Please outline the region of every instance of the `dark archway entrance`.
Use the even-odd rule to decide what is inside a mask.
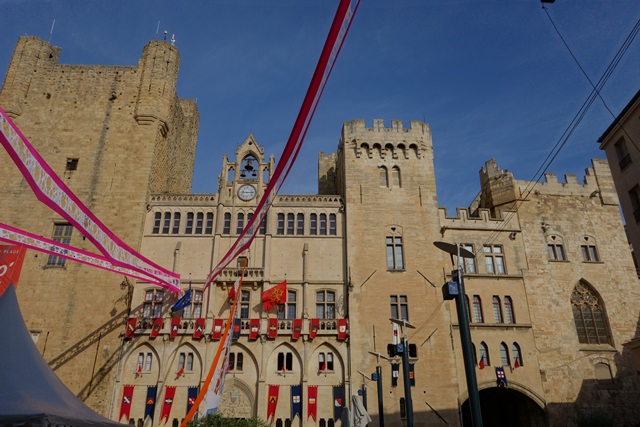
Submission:
[[[489,427],[547,427],[546,415],[542,408],[526,395],[518,391],[512,389],[500,387],[494,387],[486,389],[480,391],[480,401],[483,421],[483,425]],[[462,404],[463,426],[468,427],[472,426],[468,399]]]

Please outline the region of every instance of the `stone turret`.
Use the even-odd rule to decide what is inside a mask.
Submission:
[[[167,134],[171,111],[176,93],[180,56],[176,47],[165,41],[154,40],[145,45],[138,67],[141,73],[138,97],[135,112],[135,118],[139,124],[149,124],[159,119],[163,135]]]
[[[30,91],[35,89],[32,85],[32,81],[38,70],[44,67],[51,67],[58,64],[61,48],[52,46],[48,42],[33,36],[24,36],[19,38],[11,60],[8,69],[0,96],[2,102],[2,106],[9,116],[14,119],[22,114],[26,101]]]

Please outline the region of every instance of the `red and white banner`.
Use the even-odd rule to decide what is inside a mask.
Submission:
[[[15,290],[17,286],[21,271],[26,249],[23,245],[0,245],[0,297],[12,282]]]
[[[163,318],[159,317],[154,319],[153,322],[152,328],[150,334],[150,338],[154,338],[157,337],[162,328],[163,324]]]
[[[130,411],[132,402],[132,398],[134,389],[134,385],[125,385],[123,391],[123,395],[121,403],[120,413],[118,421],[122,421],[123,415],[125,418],[125,422],[128,423],[130,415]]]
[[[304,319],[295,319],[294,318],[293,323],[292,339],[297,341],[300,337],[302,329],[302,320]]]
[[[68,221],[95,245],[98,249],[113,265],[135,271],[156,278],[158,284],[176,293],[180,292],[179,275],[168,270],[152,262],[131,248],[105,226],[80,200],[64,183],[49,166],[0,107],[0,142],[14,162],[39,200]]]
[[[342,46],[360,2],[360,0],[341,0],[335,15],[311,81],[295,122],[289,137],[273,175],[248,224],[229,250],[210,273],[206,281],[204,289],[206,289],[210,284],[230,262],[237,258],[239,254],[248,249],[254,237],[258,230],[297,157],[322,94]]]
[[[308,386],[308,418],[312,417],[315,421],[317,417],[317,396],[318,386]]]
[[[133,337],[136,330],[136,327],[138,319],[136,318],[130,318],[127,322],[127,323],[125,331],[125,338],[131,338]]]
[[[270,417],[272,418],[272,422],[275,415],[277,406],[279,391],[279,385],[269,385],[268,398],[268,404],[266,420],[268,422]]]
[[[78,262],[135,278],[141,280],[160,285],[159,281],[155,278],[129,269],[115,266],[105,257],[66,245],[4,224],[0,224],[0,241],[22,245],[28,248]]]
[[[177,336],[178,332],[181,322],[181,318],[171,318],[171,325],[170,336],[171,338],[175,338]]]
[[[319,329],[320,322],[318,318],[313,318],[310,323],[310,327],[309,338],[311,339],[315,338],[317,333]]]
[[[269,318],[268,321],[268,332],[267,334],[268,338],[273,339],[277,337],[278,333],[278,319],[276,318]]]
[[[250,330],[249,339],[254,340],[258,339],[259,335],[260,327],[260,319],[251,319],[250,322]]]
[[[160,419],[159,424],[162,424],[162,420],[166,417],[168,422],[170,414],[172,405],[174,400],[176,388],[175,386],[165,386],[165,396],[164,400]]]
[[[214,340],[220,340],[222,335],[223,325],[223,319],[214,319],[214,323],[212,332],[211,337]]]
[[[345,318],[341,318],[343,319],[338,319],[337,323],[338,329],[338,340],[345,340],[347,337],[347,319]]]
[[[203,318],[198,318],[195,323],[195,327],[193,335],[194,340],[195,339],[199,339],[203,336],[205,325],[205,319]]]

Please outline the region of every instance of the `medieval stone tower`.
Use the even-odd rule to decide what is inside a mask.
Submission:
[[[134,249],[140,248],[148,200],[150,193],[190,192],[199,118],[195,101],[177,98],[176,89],[180,55],[175,47],[164,41],[153,41],[145,46],[138,66],[91,66],[58,64],[61,49],[35,37],[21,37],[17,43],[0,95],[0,104],[51,167],[102,222]],[[60,259],[28,251],[17,292],[26,323],[45,359],[69,388],[93,408],[104,414],[108,411],[113,387],[113,369],[119,359],[124,320],[128,315],[131,286],[123,277]],[[93,245],[61,218],[38,202],[10,158],[3,151],[0,155],[0,179],[4,183],[1,190],[0,222],[90,251],[98,252]]]
[[[417,419],[440,422],[428,405],[438,409],[438,414],[455,423],[456,413],[445,408],[456,408],[455,365],[451,352],[448,309],[443,304],[440,285],[443,280],[442,264],[443,254],[433,244],[440,236],[431,133],[428,124],[412,120],[408,129],[399,121],[392,121],[391,127],[385,127],[382,120],[374,120],[373,127],[366,127],[364,120],[354,120],[344,124],[337,159],[336,189],[344,198],[346,217],[345,232],[350,289],[349,314],[353,371],[375,372],[376,360],[368,351],[389,355],[388,348],[392,343],[391,317],[407,320],[418,328],[407,331],[411,348],[410,363],[414,364],[413,410]],[[384,391],[384,412],[401,413],[404,400],[402,371],[400,367],[397,386]],[[385,385],[391,381],[392,372],[385,360],[383,374]],[[378,400],[370,393],[369,406],[375,408]],[[390,363],[400,363],[400,355],[392,357]],[[399,417],[393,420],[391,425],[402,425]]]

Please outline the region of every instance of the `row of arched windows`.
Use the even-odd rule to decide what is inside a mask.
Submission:
[[[183,215],[179,212],[167,212],[155,212],[152,234],[175,235],[179,234],[196,235],[212,235],[214,230],[214,214],[210,212],[206,213],[200,212],[186,212],[186,222],[182,223]],[[304,213],[279,213],[277,216],[276,235],[337,235],[337,215],[333,213],[312,213],[308,215],[308,221]],[[237,212],[233,229],[235,233],[240,235],[253,216],[253,212]],[[232,215],[229,211],[223,214],[222,234],[229,235],[232,231]],[[260,225],[258,233],[262,235],[266,234],[267,224],[266,217]]]
[[[500,363],[498,363],[494,366],[512,366],[516,368],[524,365],[523,362],[522,353],[519,345],[517,342],[513,342],[510,354],[508,345],[502,341],[499,347],[500,359]],[[484,368],[484,366],[491,366],[491,360],[488,345],[484,341],[479,344],[479,353],[476,352],[475,344],[473,344],[474,364],[479,366],[480,368]]]
[[[156,212],[154,216],[154,221],[152,230],[152,234],[209,234],[213,234],[214,217],[213,213],[191,212],[186,212],[186,221],[184,225],[184,229],[182,229],[182,216],[180,212]]]
[[[564,244],[562,237],[556,234],[547,236],[547,248],[549,260],[554,261],[567,261],[568,259]],[[580,254],[581,252],[583,262],[600,262],[599,252],[595,241],[596,240],[589,236],[583,236],[580,242]]]
[[[308,223],[305,219],[305,215],[302,213],[293,214],[295,213],[277,213],[277,226],[276,235],[303,235],[307,234],[307,229],[309,235],[337,235],[337,216],[333,213],[329,214],[323,213],[318,214],[314,213],[309,214]]]

